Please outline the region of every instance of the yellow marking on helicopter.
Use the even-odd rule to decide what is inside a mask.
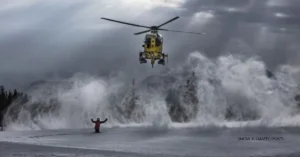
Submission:
[[[148,30],[136,33],[133,34],[136,35],[147,33],[145,36],[144,45],[142,45],[144,48],[143,52],[139,52],[139,58],[140,64],[147,63],[147,59],[151,61],[152,69],[155,62],[157,60],[158,60],[158,64],[165,65],[165,60],[166,56],[168,59],[168,55],[162,52],[163,48],[163,38],[161,34],[158,34],[158,31],[180,32],[182,33],[201,34],[205,34],[205,33],[185,32],[181,31],[164,29],[160,28],[161,27],[179,18],[178,16],[160,25],[156,26],[146,26],[125,22],[119,21],[111,19],[105,18],[100,18],[102,19],[110,21],[119,23],[133,26],[137,27],[148,28]]]

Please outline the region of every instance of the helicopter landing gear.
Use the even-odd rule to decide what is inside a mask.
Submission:
[[[164,59],[160,59],[158,62],[158,64],[165,65],[165,60]]]
[[[142,57],[143,53],[144,52],[140,52],[139,54],[139,58],[140,64],[148,63],[147,62],[147,60],[146,59]]]
[[[158,64],[165,65],[165,57],[168,57],[168,55],[165,55],[163,52],[162,57],[163,58],[158,61]]]
[[[140,64],[144,64],[148,62],[147,61],[146,59],[142,59],[141,61],[140,59]]]

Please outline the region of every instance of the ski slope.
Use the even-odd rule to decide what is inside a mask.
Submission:
[[[0,132],[0,157],[21,156],[112,156],[186,156],[198,156],[221,157],[226,157],[230,156],[243,157],[283,156],[296,157],[300,156],[300,128],[265,128],[261,127],[243,128],[201,128],[197,127],[191,128],[164,128],[142,127],[130,127],[126,128],[102,128],[101,134],[95,134],[92,129],[68,130],[29,131],[9,132]],[[238,137],[251,137],[249,138],[268,137],[272,138],[279,137],[275,140],[258,139],[252,140],[239,140]]]

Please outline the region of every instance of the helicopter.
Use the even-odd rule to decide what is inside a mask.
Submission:
[[[148,63],[147,62],[147,60],[151,60],[152,69],[155,62],[157,60],[158,60],[158,64],[163,65],[165,65],[165,58],[169,59],[168,58],[168,55],[162,52],[163,50],[163,36],[157,32],[160,31],[178,32],[182,33],[199,34],[206,34],[204,33],[190,32],[186,32],[182,31],[165,29],[161,28],[163,26],[179,18],[179,16],[177,16],[157,26],[147,26],[141,25],[125,22],[120,21],[102,17],[101,19],[123,24],[137,27],[148,28],[147,30],[141,32],[135,33],[134,34],[134,35],[138,35],[146,33],[143,43],[145,43],[142,45],[143,49],[144,50],[139,53],[139,58],[140,64]]]

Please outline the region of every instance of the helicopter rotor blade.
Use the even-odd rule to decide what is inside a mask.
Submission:
[[[134,33],[134,35],[137,35],[149,32],[152,30],[145,30],[147,31],[137,32],[139,33]]]
[[[158,30],[164,31],[175,32],[184,33],[195,34],[199,34],[203,35],[207,33],[205,33],[191,32],[187,32],[183,31],[173,30],[164,29],[160,29]]]
[[[171,22],[179,18],[179,16],[177,16],[168,21],[158,26],[158,28]]]
[[[151,27],[140,25],[130,23],[126,22],[119,21],[111,19],[105,18],[101,18],[101,19],[110,21],[119,23],[133,26],[147,28],[151,28]]]

